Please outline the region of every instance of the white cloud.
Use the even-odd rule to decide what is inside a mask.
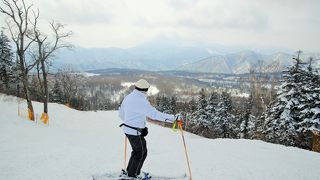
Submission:
[[[173,36],[178,36],[182,39],[194,42],[198,41],[209,43],[234,44],[253,44],[281,46],[296,49],[307,49],[320,51],[319,45],[320,39],[320,11],[316,8],[320,7],[320,1],[314,0],[298,1],[300,0],[241,0],[243,1],[233,0],[216,1],[208,0],[104,0],[93,0],[89,1],[85,0],[58,0],[54,1],[44,0],[33,0],[35,7],[39,7],[42,17],[48,21],[53,18],[69,25],[67,27],[75,33],[72,42],[76,45],[87,47],[130,47],[162,35]]]

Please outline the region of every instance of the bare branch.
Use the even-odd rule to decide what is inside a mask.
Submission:
[[[4,5],[8,7],[9,7],[9,8],[11,12],[10,14],[9,12],[5,10],[0,6],[0,12],[5,14],[11,17],[12,18],[14,18],[14,13],[13,9],[12,9],[10,4],[7,0],[3,0]]]
[[[9,16],[15,23],[18,27],[20,23],[17,21],[16,17],[16,13],[13,8],[13,5],[8,2],[7,0],[3,0],[5,5],[9,8],[10,12],[9,12],[5,10],[1,7],[0,8],[0,12],[5,14]]]
[[[64,27],[65,26],[60,23],[56,23],[53,19],[50,23],[52,30],[53,30],[55,39],[53,45],[47,52],[47,53],[44,58],[46,59],[50,57],[53,53],[55,51],[62,48],[71,47],[71,45],[61,43],[62,39],[70,37],[73,34],[70,31],[66,33],[61,33],[61,31]]]

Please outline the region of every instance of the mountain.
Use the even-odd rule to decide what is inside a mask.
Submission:
[[[250,50],[246,50],[244,51],[240,51],[240,52],[223,55],[215,55],[201,60],[196,62],[184,65],[183,66],[179,68],[179,70],[197,72],[223,73],[234,74],[240,74],[249,72],[250,68],[257,64],[265,58],[264,55],[255,52]]]
[[[237,74],[241,74],[250,72],[250,68],[264,72],[279,72],[283,70],[292,64],[294,55],[289,54],[282,52],[275,53],[270,55],[263,54],[249,50],[240,51],[240,52],[223,55],[214,55],[204,59],[191,63],[185,64],[178,68],[179,70],[193,72],[205,72],[216,73]],[[312,56],[315,59],[313,65],[314,67],[318,68],[320,67],[319,62],[320,54],[314,53],[305,53],[307,54],[302,54],[301,59],[308,61]]]
[[[191,63],[186,64],[184,65],[180,68],[177,69],[183,71],[196,72],[200,72],[219,73],[228,73],[228,74],[232,73],[232,70],[229,65],[228,66],[227,60],[224,56],[220,55],[213,55],[215,56],[211,56],[208,58],[202,59],[198,61]]]
[[[58,68],[62,68],[67,65],[69,65],[79,70],[88,70],[112,68],[122,68],[131,69],[150,70],[154,71],[161,70],[174,70],[183,64],[192,62],[195,60],[210,56],[210,53],[206,47],[200,46],[187,46],[175,41],[169,41],[163,40],[151,41],[128,49],[114,48],[82,48],[76,47],[72,50],[62,50],[57,57],[55,61],[54,66]]]
[[[174,40],[166,38],[160,38],[127,49],[115,48],[86,48],[76,47],[72,50],[61,50],[53,64],[56,69],[60,69],[69,66],[75,69],[85,71],[90,70],[114,68],[135,69],[153,71],[174,70],[178,70],[194,72],[229,73],[239,74],[249,72],[250,67],[262,65],[270,71],[276,71],[285,67],[291,63],[293,52],[288,50],[279,48],[279,53],[274,49],[265,47],[265,49],[257,47],[233,46],[226,46],[215,44],[188,44],[179,39]],[[278,64],[282,68],[276,68]],[[319,54],[313,53],[319,57]]]
[[[124,49],[116,48],[75,48],[71,50],[62,50],[56,60],[54,65],[59,68],[63,68],[67,65],[79,70],[91,70],[95,69],[114,68],[125,68],[142,69],[146,69],[150,68],[145,64],[140,61],[140,58],[132,54],[128,51]]]

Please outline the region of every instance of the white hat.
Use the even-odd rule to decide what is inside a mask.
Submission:
[[[137,89],[141,91],[147,91],[150,86],[150,85],[146,80],[142,79],[138,80],[135,84],[136,89]]]

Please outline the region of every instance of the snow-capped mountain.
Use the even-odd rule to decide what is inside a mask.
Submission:
[[[180,67],[179,70],[194,72],[205,72],[216,73],[239,74],[248,73],[252,69],[258,70],[264,72],[280,72],[293,63],[294,54],[289,54],[282,52],[275,53],[270,55],[265,55],[257,52],[246,50],[235,53],[223,55],[214,55],[209,57],[192,63],[186,64]],[[312,56],[314,59],[313,67],[319,68],[319,60],[320,55],[315,53],[307,53],[302,55],[301,59],[307,62]]]
[[[251,67],[263,65],[267,70],[272,72],[281,70],[292,62],[292,58],[296,52],[279,48],[279,52],[272,50],[247,47],[230,47],[214,44],[199,44],[187,45],[179,41],[172,41],[164,39],[162,40],[152,41],[130,48],[125,49],[117,48],[75,48],[72,50],[64,50],[59,53],[53,65],[58,69],[61,69],[67,65],[79,70],[90,70],[114,68],[136,69],[153,71],[164,70],[178,70],[196,72],[227,73],[232,73],[239,74],[249,72]],[[304,58],[310,55],[316,55],[316,58],[320,57],[320,54],[304,54]]]
[[[205,72],[224,73],[231,74],[232,72],[232,70],[227,61],[226,57],[221,55],[216,55],[203,59],[199,60],[199,61],[183,65],[180,69],[179,67],[178,70],[194,72]]]

